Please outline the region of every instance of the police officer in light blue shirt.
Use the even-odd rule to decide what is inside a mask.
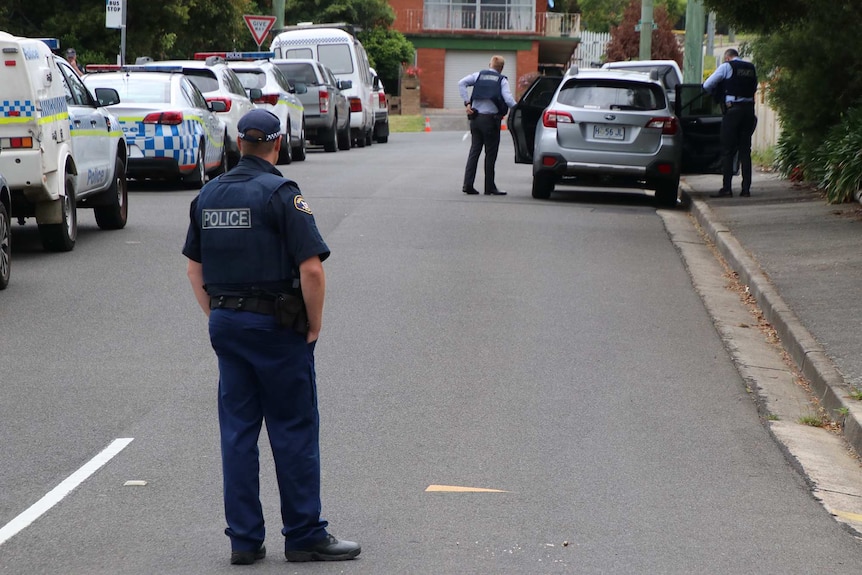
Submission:
[[[313,351],[321,329],[325,284],[322,262],[331,254],[317,228],[312,212],[294,181],[284,178],[274,166],[282,143],[280,123],[275,114],[257,108],[241,118],[237,126],[241,160],[231,171],[206,184],[191,205],[189,227],[183,253],[188,259],[188,276],[198,303],[209,318],[209,335],[219,366],[218,407],[222,457],[224,504],[232,564],[247,565],[266,557],[264,519],[259,496],[258,437],[265,420],[273,454],[280,496],[286,560],[290,561],[343,560],[355,558],[361,551],[359,544],[334,538],[321,518],[319,439],[319,424]]]
[[[472,140],[466,167],[462,191],[470,195],[479,193],[474,186],[479,157],[484,146],[485,153],[484,168],[485,175],[484,188],[485,195],[507,195],[495,185],[495,165],[499,147],[502,118],[517,104],[512,95],[507,77],[501,74],[505,61],[502,56],[496,55],[491,58],[488,69],[468,75],[460,80],[458,86],[460,95],[465,104],[470,126]],[[469,99],[467,89],[472,85],[472,93]]]
[[[733,197],[731,184],[734,171],[734,157],[738,154],[742,178],[740,197],[750,197],[752,171],[751,154],[751,142],[757,121],[754,109],[754,98],[758,82],[754,65],[739,58],[738,52],[731,48],[724,52],[724,61],[704,83],[703,87],[717,99],[723,102],[724,116],[722,120],[720,136],[723,183],[722,188],[710,197]]]

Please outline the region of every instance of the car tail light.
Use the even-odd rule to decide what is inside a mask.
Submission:
[[[646,126],[648,128],[661,128],[664,135],[673,135],[677,133],[678,127],[678,123],[676,117],[658,117],[650,119]]]
[[[12,137],[10,138],[0,138],[0,148],[6,148],[4,149],[15,148],[33,148],[33,137]]]
[[[224,103],[226,107],[225,113],[226,112],[230,111],[232,106],[232,101],[230,98],[215,97],[211,98],[207,98],[207,102],[212,102],[219,101]]]
[[[356,97],[350,97],[350,112],[361,112],[363,111],[361,98]]]
[[[274,106],[278,104],[278,94],[265,94],[258,98],[253,100],[254,103],[259,104],[266,104]]]
[[[386,108],[387,106],[385,93],[379,91],[378,96],[379,104],[381,108]]]
[[[324,89],[319,89],[319,108],[321,114],[325,114],[329,112],[329,96],[328,91]]]
[[[148,124],[177,125],[181,124],[183,121],[183,116],[182,112],[169,111],[171,112],[157,112],[149,114],[144,118],[143,123]]]
[[[571,113],[553,110],[547,110],[543,113],[542,122],[544,127],[552,128],[556,128],[559,123],[563,123],[574,124],[574,120]]]

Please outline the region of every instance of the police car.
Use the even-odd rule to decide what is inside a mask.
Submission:
[[[160,61],[145,64],[149,66],[181,66],[182,71],[204,96],[208,102],[222,102],[226,108],[217,112],[227,127],[228,137],[227,147],[228,168],[233,167],[239,160],[240,154],[237,142],[238,135],[237,124],[240,118],[250,111],[255,108],[239,79],[222,58],[218,57],[209,57],[202,61],[194,60],[182,60]]]
[[[49,251],[71,251],[77,239],[77,207],[93,207],[99,228],[118,229],[125,227],[127,217],[126,159],[127,148],[117,119],[100,105],[66,61],[52,53],[52,49],[59,49],[58,41],[16,37],[0,31],[0,50],[4,58],[0,70],[0,171],[6,179],[10,193],[9,216],[23,223],[26,218],[36,218],[43,246]],[[104,96],[109,103],[120,102],[116,92],[106,92]]]
[[[193,188],[201,188],[207,175],[223,173],[227,166],[226,149],[227,127],[214,112],[225,109],[223,102],[208,103],[202,94],[183,73],[182,66],[138,66],[88,65],[83,79],[85,84],[96,93],[97,99],[114,91],[120,94],[121,104],[114,104],[109,107],[117,116],[129,150],[127,173],[131,178],[181,178],[184,183]]]
[[[306,160],[306,123],[304,106],[297,94],[305,93],[306,87],[294,87],[270,59],[274,57],[274,52],[209,52],[195,54],[195,60],[205,60],[209,57],[215,56],[223,58],[236,74],[255,106],[270,111],[279,118],[283,135],[278,164],[288,164],[293,160],[300,161]]]

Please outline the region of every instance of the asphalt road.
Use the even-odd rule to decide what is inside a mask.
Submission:
[[[509,197],[466,196],[459,192],[467,144],[456,131],[392,135],[388,144],[333,154],[311,151],[306,162],[280,167],[299,182],[333,254],[326,264],[328,291],[324,329],[317,351],[325,515],[335,535],[362,543],[361,558],[344,564],[285,564],[281,551],[277,492],[266,440],[262,439],[263,502],[269,526],[267,559],[246,570],[257,573],[448,574],[637,573],[858,573],[862,546],[824,511],[762,423],[653,205],[637,197],[557,196],[545,202],[530,198],[530,168],[513,165],[511,141],[504,137],[496,178]],[[233,573],[222,514],[215,395],[217,371],[202,315],[188,287],[181,250],[192,192],[166,186],[132,185],[129,226],[123,231],[99,232],[91,212],[80,211],[78,246],[69,254],[43,253],[33,223],[13,229],[13,282],[0,296],[0,532],[118,438],[132,441],[30,524],[0,542],[0,574],[124,575]],[[486,492],[434,491],[455,487],[497,490]]]

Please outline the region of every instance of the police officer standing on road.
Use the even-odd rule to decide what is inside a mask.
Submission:
[[[285,179],[275,167],[282,142],[279,119],[267,110],[256,109],[243,116],[238,123],[238,144],[243,158],[231,171],[206,184],[191,205],[189,230],[183,252],[188,259],[188,276],[199,305],[209,317],[209,334],[219,367],[218,409],[221,440],[225,516],[232,549],[231,563],[245,565],[266,557],[264,519],[259,496],[258,442],[262,421],[266,421],[279,487],[287,561],[335,561],[355,558],[362,551],[357,543],[337,539],[327,532],[327,522],[321,519],[319,440],[319,425],[313,351],[321,329],[325,284],[322,262],[331,254],[318,230],[312,213],[294,181]]]
[[[502,56],[496,55],[490,59],[489,68],[469,75],[461,79],[458,84],[459,92],[465,104],[470,126],[471,144],[466,167],[462,191],[471,195],[479,193],[474,186],[479,157],[484,146],[485,154],[484,168],[485,176],[484,195],[506,195],[505,191],[500,190],[495,183],[495,165],[500,142],[501,122],[510,109],[516,105],[510,89],[507,77],[501,74],[505,61]],[[469,101],[467,91],[468,86],[474,87]]]
[[[725,111],[721,126],[720,137],[723,184],[721,189],[710,197],[733,197],[731,183],[734,171],[734,157],[738,154],[742,175],[741,191],[740,196],[749,197],[752,177],[751,142],[757,121],[754,111],[754,98],[758,83],[755,66],[739,58],[737,50],[731,48],[724,52],[724,61],[704,83],[703,87],[717,98],[723,98]]]

